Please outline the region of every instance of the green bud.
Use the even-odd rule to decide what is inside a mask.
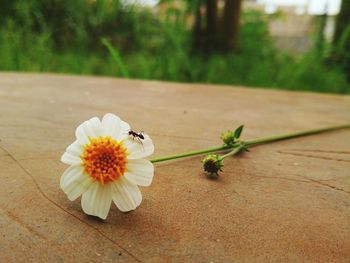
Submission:
[[[202,160],[204,171],[207,172],[209,177],[213,178],[217,178],[218,174],[219,171],[223,171],[221,169],[223,166],[222,160],[220,156],[216,154],[209,154]]]
[[[235,133],[231,130],[226,131],[228,132],[223,132],[220,137],[225,144],[229,146],[233,146],[236,141]]]

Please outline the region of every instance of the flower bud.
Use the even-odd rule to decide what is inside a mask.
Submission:
[[[235,134],[234,131],[230,130],[226,131],[228,132],[223,132],[220,137],[225,144],[229,146],[233,146],[235,144],[236,140]]]
[[[209,154],[202,160],[204,171],[208,172],[208,176],[212,178],[216,178],[218,176],[218,172],[223,170],[220,169],[224,166],[223,165],[222,160],[220,156],[216,154]]]

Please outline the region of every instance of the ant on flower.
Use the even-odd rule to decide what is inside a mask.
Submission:
[[[134,130],[129,130],[128,133],[129,136],[132,137],[133,140],[137,139],[142,145],[142,140],[146,139],[145,138],[144,133],[143,131],[138,132],[132,131]]]

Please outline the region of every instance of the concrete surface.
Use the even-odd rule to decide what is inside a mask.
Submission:
[[[81,210],[80,201],[70,202],[58,186],[60,177],[67,166],[58,161],[64,150],[74,139],[74,131],[78,124],[93,116],[102,117],[105,112],[113,112],[129,122],[134,129],[147,131],[153,138],[156,148],[154,157],[174,153],[220,145],[219,134],[223,131],[245,123],[244,139],[350,122],[350,97],[342,96],[205,85],[182,84],[90,77],[78,77],[58,75],[0,73],[0,262],[350,262],[350,130],[343,130],[255,147],[249,152],[225,162],[224,172],[216,182],[203,176],[199,157],[178,161],[157,164],[152,187],[142,188],[143,202],[136,211],[121,214],[113,205],[106,222],[85,215]]]

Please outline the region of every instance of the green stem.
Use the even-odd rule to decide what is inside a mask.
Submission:
[[[244,148],[244,146],[242,145],[240,145],[236,148],[235,148],[231,151],[221,156],[220,157],[221,161],[222,160],[230,156],[236,155],[237,154],[241,152]]]
[[[222,146],[218,147],[215,147],[202,150],[195,151],[184,153],[166,156],[157,158],[150,160],[153,163],[175,159],[193,156],[198,155],[200,155],[208,153],[222,151],[227,150],[233,148],[230,146]]]
[[[237,154],[242,151],[242,149],[250,147],[261,144],[299,137],[309,135],[340,129],[350,128],[350,123],[345,125],[341,125],[323,128],[304,131],[301,132],[289,133],[279,135],[248,140],[232,146],[228,146],[228,145],[210,148],[202,150],[195,151],[184,153],[166,156],[157,158],[150,160],[153,163],[175,159],[187,157],[209,153],[227,150],[234,148],[235,149],[226,154],[220,157],[225,158],[229,156]]]
[[[345,124],[347,125],[341,125],[323,128],[315,129],[304,131],[292,133],[288,133],[274,136],[258,138],[256,139],[248,140],[244,142],[246,146],[247,147],[256,146],[254,145],[264,144],[269,142],[273,142],[282,140],[294,138],[303,136],[315,134],[329,131],[341,129],[350,128],[350,124]]]

